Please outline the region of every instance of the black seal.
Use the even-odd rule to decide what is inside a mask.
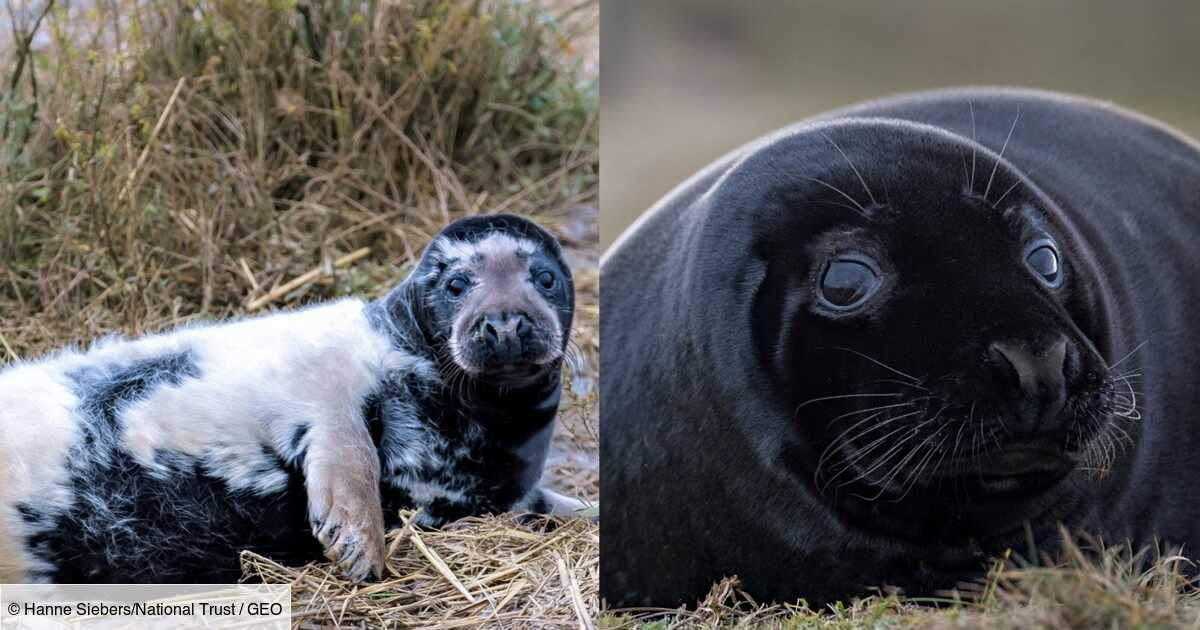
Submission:
[[[987,557],[1006,551],[1053,550],[1059,522],[1119,542],[1200,545],[1200,489],[1178,479],[1189,472],[1200,440],[1200,352],[1197,348],[1200,250],[1200,147],[1158,122],[1099,102],[1029,90],[973,89],[916,94],[858,106],[794,125],[737,150],[676,188],[620,239],[602,261],[602,492],[607,510],[601,566],[602,594],[610,606],[671,606],[701,598],[715,580],[734,574],[756,599],[826,602],[890,585],[912,595],[936,592],[982,574]]]

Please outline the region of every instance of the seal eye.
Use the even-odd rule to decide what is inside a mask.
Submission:
[[[538,285],[547,290],[553,289],[555,285],[555,277],[553,273],[547,270],[544,270],[537,274],[535,279]]]
[[[1026,263],[1040,278],[1043,282],[1051,286],[1056,286],[1061,278],[1058,253],[1051,244],[1043,244],[1031,250],[1026,257]]]
[[[870,260],[860,255],[844,255],[829,262],[822,276],[818,295],[823,305],[834,310],[843,311],[855,308],[863,304],[880,286],[879,276]]]
[[[449,294],[454,297],[458,297],[462,295],[470,285],[470,283],[468,279],[460,275],[450,278],[447,282],[446,289]]]

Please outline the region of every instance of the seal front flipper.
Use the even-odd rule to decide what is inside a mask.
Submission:
[[[598,517],[587,516],[585,512],[591,505],[579,499],[558,493],[544,486],[535,486],[516,507],[533,513],[567,517],[588,517],[598,521]]]
[[[385,556],[384,521],[379,489],[380,479],[379,460],[365,424],[351,414],[327,416],[310,428],[309,447],[305,455],[303,466],[310,524],[314,535],[323,546],[326,557],[335,562],[354,580],[363,581],[370,575],[382,577]]]

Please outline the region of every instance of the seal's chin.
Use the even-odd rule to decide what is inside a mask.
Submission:
[[[1002,448],[982,456],[976,460],[962,460],[948,463],[937,475],[966,490],[976,497],[1038,494],[1055,486],[1080,465],[1080,455],[1035,441],[1024,441],[1006,445]]]
[[[549,362],[523,360],[510,362],[477,364],[459,360],[455,363],[466,373],[475,379],[505,387],[516,387],[534,382],[544,375]]]

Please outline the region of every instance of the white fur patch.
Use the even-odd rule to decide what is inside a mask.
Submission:
[[[465,261],[469,261],[478,256],[486,257],[493,256],[506,256],[518,253],[525,255],[531,255],[537,252],[539,248],[538,244],[525,238],[515,237],[506,233],[496,232],[474,242],[447,238],[440,238],[433,244],[445,258]]]
[[[73,413],[77,400],[65,376],[49,362],[18,363],[0,372],[0,582],[20,582],[31,571],[46,569],[18,543],[28,527],[17,512],[16,505],[35,500],[53,509],[63,509],[70,501],[65,464],[71,447],[78,437],[78,428]],[[66,351],[59,359],[66,366],[79,360],[78,355]]]

